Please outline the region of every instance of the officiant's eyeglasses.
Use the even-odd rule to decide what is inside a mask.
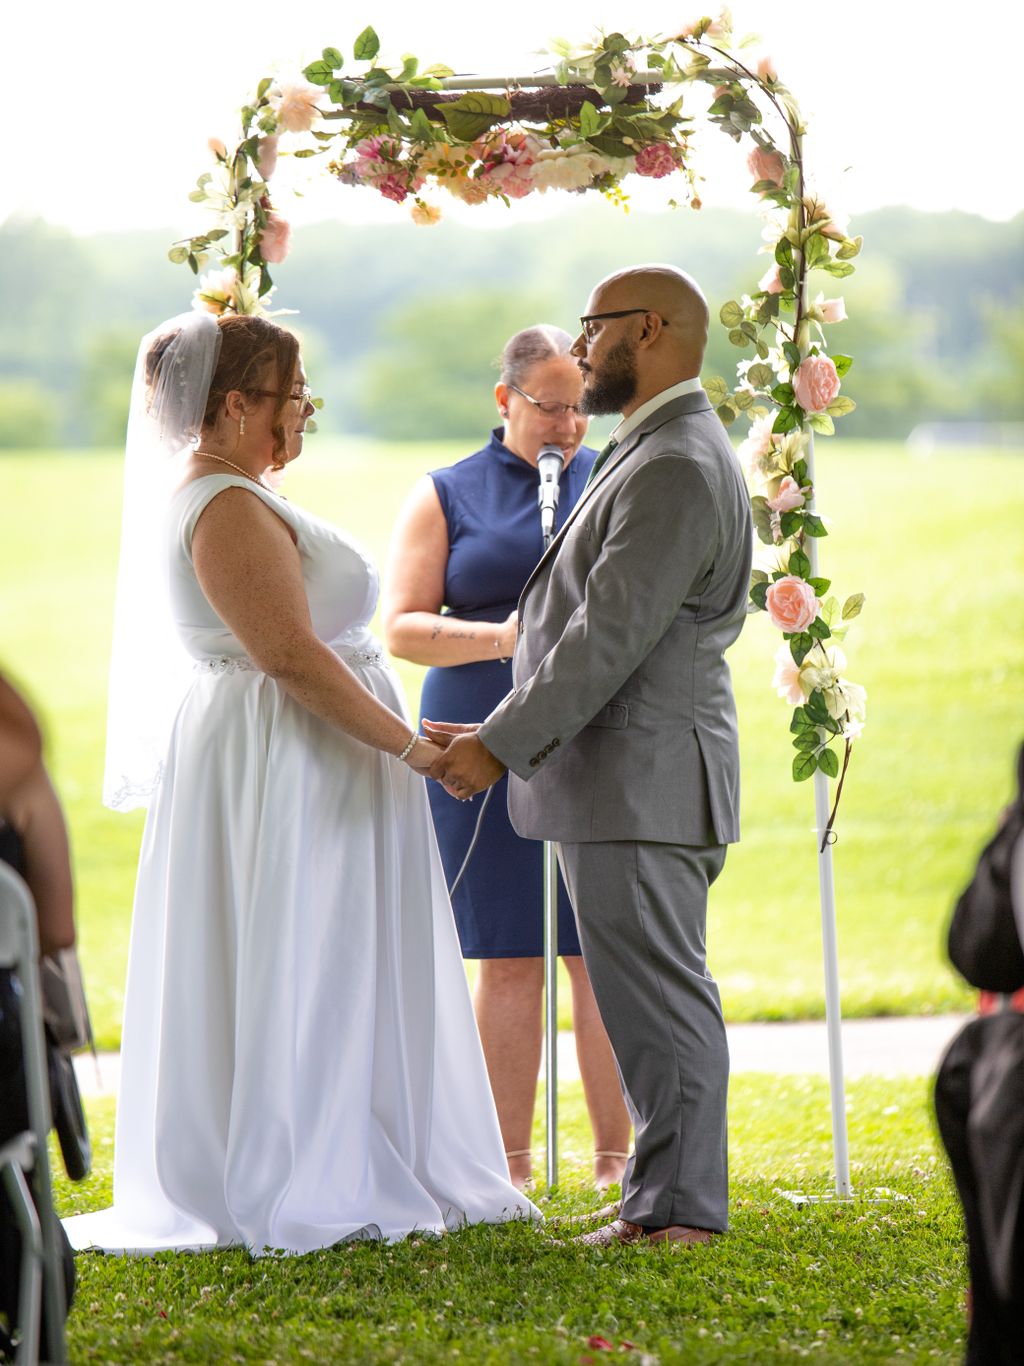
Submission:
[[[619,318],[631,315],[657,311],[638,307],[592,315],[580,316],[581,329],[585,339],[589,342],[593,340],[595,334],[592,323],[602,320]]]
[[[554,417],[571,413],[576,417],[580,412],[580,406],[554,401],[541,401],[534,398],[514,384],[509,384],[507,387],[520,395],[544,415]]]

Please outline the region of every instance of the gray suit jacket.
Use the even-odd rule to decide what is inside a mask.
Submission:
[[[510,769],[509,811],[520,835],[570,842],[642,840],[701,845],[733,842],[739,839],[739,760],[735,707],[725,653],[744,621],[752,553],[750,503],[736,456],[706,395],[700,390],[660,407],[615,449],[535,569],[519,601],[520,632],[514,659],[514,689],[480,727],[480,739]]]

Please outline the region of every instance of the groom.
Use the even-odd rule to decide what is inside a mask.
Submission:
[[[707,338],[708,305],[694,280],[671,266],[650,266],[614,273],[592,291],[573,350],[584,380],[582,410],[592,415],[623,414],[580,499],[521,594],[513,690],[474,733],[456,734],[431,771],[453,795],[466,799],[510,770],[509,807],[514,827],[522,836],[558,841],[560,863],[576,914],[583,954],[615,1056],[635,1131],[635,1151],[624,1176],[621,1216],[581,1239],[597,1245],[649,1241],[705,1242],[727,1226],[726,1104],[728,1052],[718,990],[705,965],[707,890],[723,867],[727,843],[738,840],[739,774],[736,714],[724,652],[737,637],[744,618],[751,562],[750,503],[734,452],[698,378]]]

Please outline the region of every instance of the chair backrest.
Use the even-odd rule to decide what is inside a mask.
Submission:
[[[21,1037],[24,1057],[29,1123],[36,1140],[36,1169],[33,1182],[38,1200],[45,1255],[44,1276],[46,1287],[45,1310],[52,1361],[65,1361],[64,1322],[66,1315],[63,1275],[57,1248],[57,1223],[53,1209],[47,1139],[51,1126],[48,1074],[42,1023],[42,1005],[38,966],[38,938],[35,907],[26,884],[16,872],[0,860],[0,966],[16,970],[22,991]]]

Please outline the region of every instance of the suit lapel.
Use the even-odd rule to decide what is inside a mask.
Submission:
[[[710,407],[710,402],[702,389],[690,394],[684,395],[657,409],[613,450],[595,478],[587,485],[556,535],[535,566],[520,595],[520,601],[525,597],[539,572],[557,551],[566,532],[576,519],[596,490],[600,488],[610,475],[633,451],[644,437],[674,418]]]

